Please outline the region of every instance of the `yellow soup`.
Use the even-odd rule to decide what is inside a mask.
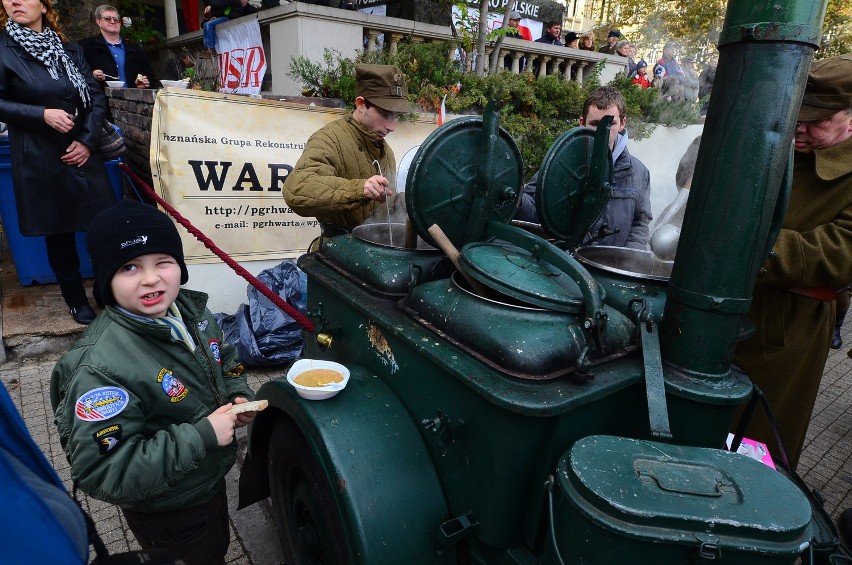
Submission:
[[[343,381],[343,376],[340,372],[330,369],[312,369],[299,374],[293,379],[296,384],[309,387],[321,387],[333,383],[338,383]]]

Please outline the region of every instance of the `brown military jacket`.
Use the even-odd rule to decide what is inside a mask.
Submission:
[[[378,161],[383,175],[394,184],[396,172],[396,162],[392,151],[385,141],[363,127],[350,116],[327,124],[310,137],[301,156],[283,186],[283,195],[288,205],[299,215],[316,217],[320,222],[340,228],[351,229],[361,224],[380,203],[364,197],[364,181],[380,172],[374,161]]]
[[[760,270],[749,317],[756,327],[756,336],[738,345],[734,362],[765,392],[779,424],[782,437],[794,465],[801,452],[828,352],[834,323],[835,305],[833,300],[821,300],[803,295],[790,289],[843,288],[852,281],[852,137],[838,145],[809,154],[796,152],[795,156],[793,188],[783,227],[770,257]],[[765,442],[776,453],[770,429],[761,416],[745,435]]]

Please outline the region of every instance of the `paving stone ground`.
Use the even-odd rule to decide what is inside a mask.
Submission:
[[[828,360],[800,465],[799,471],[808,486],[819,490],[825,498],[824,508],[835,520],[843,509],[852,507],[852,360],[845,353],[852,344],[852,322],[847,322],[843,332],[845,346],[840,350],[832,351]],[[49,390],[50,373],[59,355],[52,353],[35,358],[8,361],[0,366],[0,380],[6,386],[36,441],[70,489],[69,467],[59,444],[50,409]],[[226,563],[233,564],[275,565],[284,563],[275,532],[274,523],[266,506],[258,503],[240,511],[236,511],[238,470],[236,466],[227,478],[231,511],[231,544]],[[93,518],[110,552],[120,552],[139,548],[117,507],[81,495],[83,506]],[[251,371],[250,384],[256,389],[267,380],[281,376],[284,371]],[[245,449],[245,428],[237,437]]]

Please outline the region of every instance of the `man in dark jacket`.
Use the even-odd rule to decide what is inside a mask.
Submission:
[[[100,34],[80,41],[86,59],[102,89],[106,87],[106,80],[122,80],[126,87],[151,88],[156,80],[147,55],[140,46],[122,40],[120,33],[122,22],[118,9],[109,5],[100,5],[95,10],[95,22],[100,30]]]
[[[563,44],[560,40],[561,34],[561,22],[555,21],[550,21],[545,23],[545,27],[541,37],[534,42],[558,46],[563,46]],[[539,59],[535,59],[532,64],[532,74],[538,76],[540,65]],[[546,68],[541,71],[546,73]]]
[[[611,196],[604,213],[590,228],[583,245],[604,245],[624,247],[646,250],[649,242],[649,224],[652,219],[650,197],[650,173],[641,161],[630,154],[626,147],[628,139],[626,128],[626,103],[620,92],[611,86],[603,86],[593,91],[585,101],[580,125],[595,129],[605,115],[614,115],[609,141],[613,156],[614,172]],[[519,209],[515,217],[520,221],[539,222],[534,197],[537,186],[538,172],[524,187]]]
[[[542,34],[542,37],[534,41],[536,42],[548,44],[552,45],[563,46],[563,44],[560,40],[561,36],[561,22],[555,21],[550,21],[545,23],[545,28]]]
[[[622,34],[617,30],[611,30],[608,34],[606,39],[606,43],[598,49],[598,52],[612,55],[616,54],[617,43],[621,40]]]

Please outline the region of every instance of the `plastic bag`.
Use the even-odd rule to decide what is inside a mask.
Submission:
[[[300,357],[304,346],[301,326],[256,289],[249,285],[247,291],[248,304],[241,304],[233,316],[222,313],[215,314],[216,321],[223,330],[225,340],[236,348],[241,362],[248,366],[270,366],[286,364]],[[294,260],[286,260],[280,264],[261,272],[257,277],[284,300],[304,313],[306,309],[306,276],[297,268]]]

